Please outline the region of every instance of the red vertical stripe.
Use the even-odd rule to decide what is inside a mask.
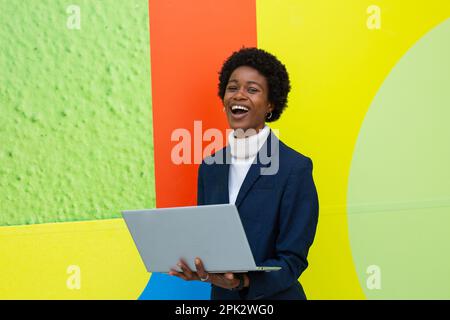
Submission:
[[[184,128],[190,131],[194,139],[194,121],[201,120],[203,129],[217,128],[223,131],[227,128],[226,118],[222,110],[221,102],[217,95],[218,72],[225,58],[243,46],[256,46],[256,7],[255,0],[237,0],[221,1],[205,0],[187,1],[149,0],[151,55],[152,81],[152,96],[156,193],[157,207],[192,205],[196,203],[197,164],[185,165],[175,165],[171,159],[171,150],[178,143],[171,141],[172,132],[178,128]],[[194,148],[192,148],[192,158],[194,158]]]

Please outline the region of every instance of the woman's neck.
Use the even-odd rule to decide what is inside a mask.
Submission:
[[[258,131],[254,129],[245,131],[237,129],[230,133],[229,138],[230,150],[231,154],[234,158],[243,160],[253,158],[257,154],[259,150],[265,142],[270,133],[270,127],[266,126]],[[253,134],[249,134],[243,135],[242,132],[246,133],[249,132],[253,132]]]
[[[240,139],[247,138],[251,136],[256,135],[267,126],[264,125],[263,127],[254,129],[254,128],[247,129],[243,129],[239,128],[234,130],[233,133],[234,137],[238,139]]]

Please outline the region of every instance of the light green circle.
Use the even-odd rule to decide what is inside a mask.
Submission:
[[[368,299],[450,299],[450,18],[422,37],[401,59],[384,82],[365,117],[355,148],[350,172],[347,199],[349,234],[354,263],[362,287]]]

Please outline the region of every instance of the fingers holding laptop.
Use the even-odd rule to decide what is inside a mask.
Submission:
[[[190,268],[184,260],[180,259],[180,260],[177,264],[177,266],[182,270],[180,271],[173,269],[170,270],[169,275],[178,276],[176,277],[182,278],[182,279],[187,281],[200,280],[206,282],[211,282],[210,279],[210,275],[205,271],[202,263],[200,259],[198,257],[195,261],[197,272],[191,270]],[[199,269],[200,266],[200,271]]]
[[[205,271],[203,264],[200,258],[196,258],[195,261],[196,271],[197,269],[197,275],[198,275],[200,280],[206,282],[212,282],[213,275],[211,273],[211,275]]]
[[[181,272],[177,271],[173,269],[172,268],[168,275],[178,276],[176,277],[182,278],[182,279],[187,281],[200,280],[200,278],[197,273],[197,272],[191,270],[187,264],[184,260],[180,260],[177,264],[178,266],[181,270]]]
[[[200,258],[195,259],[196,270],[197,268],[197,274],[201,281],[206,281],[211,283],[217,286],[227,289],[233,289],[239,285],[240,280],[234,276],[234,274],[230,272],[226,273],[218,274],[219,273],[210,274],[205,271],[203,264]]]
[[[206,271],[200,258],[195,259],[196,272],[191,270],[185,261],[181,260],[177,263],[178,266],[181,270],[181,272],[173,269],[172,268],[168,275],[176,276],[186,281],[200,280],[204,282],[208,282],[220,287],[227,289],[231,289],[235,288],[240,284],[240,280],[234,274],[230,272],[226,273],[215,273],[213,274]],[[246,286],[248,286],[248,281],[249,280],[245,279]]]

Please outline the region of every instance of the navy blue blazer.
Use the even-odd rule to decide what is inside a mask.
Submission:
[[[307,267],[307,255],[314,238],[318,219],[318,197],[312,175],[313,164],[310,158],[306,157],[285,145],[271,132],[266,142],[260,150],[255,161],[250,167],[239,192],[235,203],[238,209],[255,261],[258,266],[281,266],[282,270],[273,272],[249,272],[250,287],[240,291],[233,291],[212,285],[211,299],[216,300],[235,299],[307,299],[298,278]],[[208,158],[205,158],[199,168],[198,179],[198,205],[205,205],[229,203],[228,182],[230,158],[229,145]]]

